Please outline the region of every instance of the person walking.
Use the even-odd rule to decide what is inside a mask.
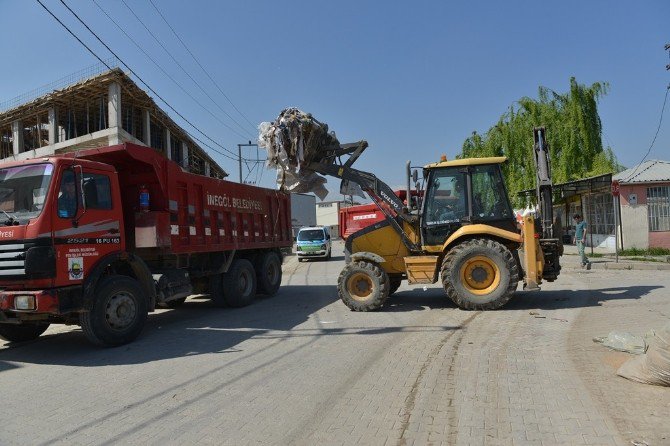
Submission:
[[[576,223],[575,230],[575,242],[578,248],[578,252],[581,260],[581,264],[582,268],[586,267],[587,271],[591,269],[591,264],[590,260],[586,257],[585,252],[585,247],[587,231],[588,231],[586,223],[582,218],[580,214],[576,213],[573,217]]]

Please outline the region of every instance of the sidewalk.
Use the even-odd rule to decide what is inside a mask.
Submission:
[[[593,253],[599,256],[591,256],[591,248],[587,247],[585,252],[592,264],[592,269],[621,270],[670,270],[670,262],[668,262],[668,256],[660,256],[650,257],[649,261],[637,260],[640,256],[636,256],[634,260],[629,257],[621,257],[620,255],[617,263],[615,255],[610,248],[593,248]],[[581,269],[578,253],[578,248],[574,245],[564,245],[564,254],[561,258],[561,267],[571,269]]]

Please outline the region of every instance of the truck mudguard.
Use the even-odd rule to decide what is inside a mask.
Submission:
[[[95,291],[97,284],[107,268],[115,264],[123,264],[128,266],[132,274],[138,281],[144,290],[149,301],[148,303],[149,311],[154,311],[156,302],[156,291],[152,274],[144,261],[138,256],[132,253],[124,252],[115,252],[108,255],[99,260],[99,261],[84,281],[83,286],[83,308],[87,310],[91,310],[95,296]]]

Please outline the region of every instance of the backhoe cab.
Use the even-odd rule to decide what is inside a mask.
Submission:
[[[347,240],[345,248],[350,261],[341,273],[339,283],[340,298],[354,311],[368,311],[380,308],[387,297],[397,290],[402,280],[407,279],[410,284],[430,284],[441,281],[449,298],[463,309],[493,309],[502,306],[510,299],[522,275],[517,251],[522,242],[505,187],[500,166],[506,159],[502,157],[441,161],[424,167],[425,189],[418,195],[425,197],[413,219],[405,219],[402,224],[404,234],[397,234],[389,219],[352,234]],[[403,238],[410,240],[411,244],[403,243]]]

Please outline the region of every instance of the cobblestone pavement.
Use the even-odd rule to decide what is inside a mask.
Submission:
[[[436,285],[425,290],[404,284],[380,313],[352,313],[338,299],[334,284],[343,262],[341,256],[332,260],[298,263],[294,256],[286,259],[282,292],[242,309],[217,309],[204,299],[190,298],[183,308],[152,314],[143,335],[131,345],[104,350],[89,346],[78,328],[53,327],[39,340],[15,346],[0,346],[0,387],[6,406],[0,444],[299,444],[421,445],[426,444],[543,444],[670,444],[670,389],[643,385],[615,376],[616,369],[629,355],[611,352],[591,340],[616,328],[641,334],[670,320],[669,275],[658,271],[586,271],[567,268],[557,282],[545,285],[540,292],[519,292],[506,308],[496,312],[465,312],[454,307]]]

